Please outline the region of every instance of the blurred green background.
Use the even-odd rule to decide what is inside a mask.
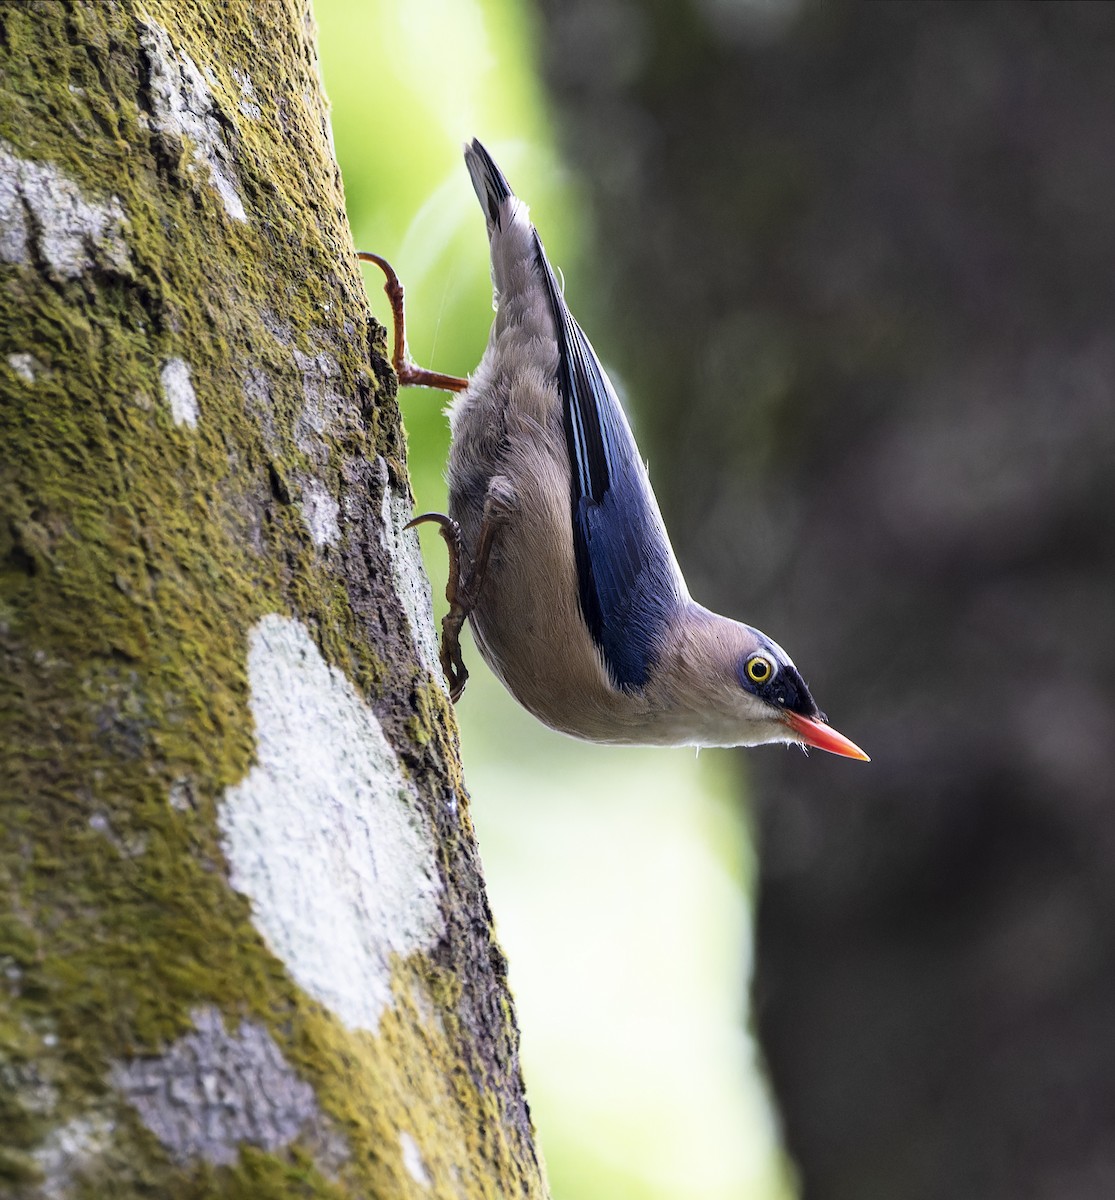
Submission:
[[[968,0],[547,0],[389,5],[317,0],[326,75],[358,243],[392,258],[410,292],[414,356],[425,365],[464,374],[478,361],[490,317],[483,225],[459,159],[462,140],[484,138],[534,212],[575,311],[623,392],[686,578],[702,603],[753,622],[787,647],[836,725],[873,755],[870,766],[782,751],[641,755],[575,747],[521,717],[470,656],[477,674],[458,712],[489,884],[520,1010],[527,1083],[558,1197],[773,1197],[792,1191],[745,1029],[760,1043],[797,1189],[804,1200],[1107,1200],[1115,1194],[1115,258],[1115,4]],[[438,396],[403,396],[419,507],[441,508],[445,429]],[[431,538],[426,561],[441,576],[445,550]]]
[[[509,700],[469,644],[465,653],[472,676],[459,710],[463,755],[491,900],[517,1003],[528,1096],[556,1200],[774,1200],[792,1194],[745,1024],[751,866],[732,778],[717,752],[620,750],[581,745],[545,729]],[[402,5],[354,0],[314,0],[323,72],[356,244],[389,258],[407,289],[408,341],[415,361],[433,369],[466,375],[481,357],[492,316],[485,225],[462,162],[462,142],[479,135],[531,207],[553,261],[564,270],[574,312],[581,289],[577,268],[584,235],[577,183],[560,162],[538,74],[531,13],[516,0],[410,0]],[[401,395],[417,509],[447,510],[444,468],[448,443],[443,394],[415,389]],[[446,552],[437,535],[422,535],[440,617]],[[380,275],[371,267],[365,275],[374,310],[390,324]]]

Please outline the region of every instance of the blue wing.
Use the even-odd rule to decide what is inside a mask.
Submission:
[[[622,408],[588,340],[568,310],[536,232],[538,262],[549,293],[559,351],[559,381],[572,480],[572,524],[580,605],[584,619],[616,686],[627,691],[644,687],[670,617],[676,613],[684,588],[642,461]]]

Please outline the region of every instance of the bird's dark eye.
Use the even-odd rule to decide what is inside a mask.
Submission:
[[[763,655],[754,655],[745,663],[745,671],[747,676],[753,683],[762,684],[770,679],[774,670],[772,662]]]

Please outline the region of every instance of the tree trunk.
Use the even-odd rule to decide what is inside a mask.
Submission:
[[[0,888],[0,1192],[13,1197],[545,1196],[520,1074],[515,1019],[487,906],[415,537],[402,531],[411,503],[393,378],[357,272],[316,64],[310,11],[299,1],[7,3],[0,10],[0,269],[4,273],[0,522]]]

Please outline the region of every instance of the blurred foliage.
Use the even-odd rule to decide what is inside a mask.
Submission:
[[[315,0],[320,51],[356,246],[386,254],[408,290],[407,332],[412,358],[427,368],[464,375],[476,365],[486,340],[491,317],[491,292],[483,221],[462,164],[462,142],[480,135],[510,177],[531,180],[531,200],[552,214],[546,238],[557,256],[566,248],[573,232],[561,215],[569,206],[543,114],[539,85],[533,73],[526,16],[521,5],[503,0],[488,3],[420,0],[405,4],[369,3],[365,0]],[[418,507],[446,510],[443,470],[449,430],[441,414],[449,396],[421,390],[406,398],[406,426],[411,445],[411,471]],[[374,308],[389,325],[389,310],[381,292],[382,277],[370,266],[365,275]]]
[[[485,669],[474,649],[465,647],[472,677],[460,708],[464,758],[492,901],[518,1007],[527,1089],[556,1200],[778,1200],[791,1192],[743,1023],[750,939],[747,900],[750,862],[723,755],[585,747],[543,729],[514,705]],[[576,187],[558,163],[535,69],[534,33],[526,6],[513,0],[410,0],[404,5],[353,0],[314,0],[324,75],[356,245],[386,255],[407,288],[408,336],[413,358],[426,367],[465,375],[480,359],[492,314],[484,224],[461,160],[461,142],[481,136],[534,211],[553,261],[568,269],[567,294],[576,312],[588,302],[575,248],[582,237]],[[417,509],[445,510],[446,396],[417,389],[402,396]],[[440,613],[446,554],[437,536],[422,534]],[[382,320],[389,320],[378,272],[366,268],[369,295]]]

